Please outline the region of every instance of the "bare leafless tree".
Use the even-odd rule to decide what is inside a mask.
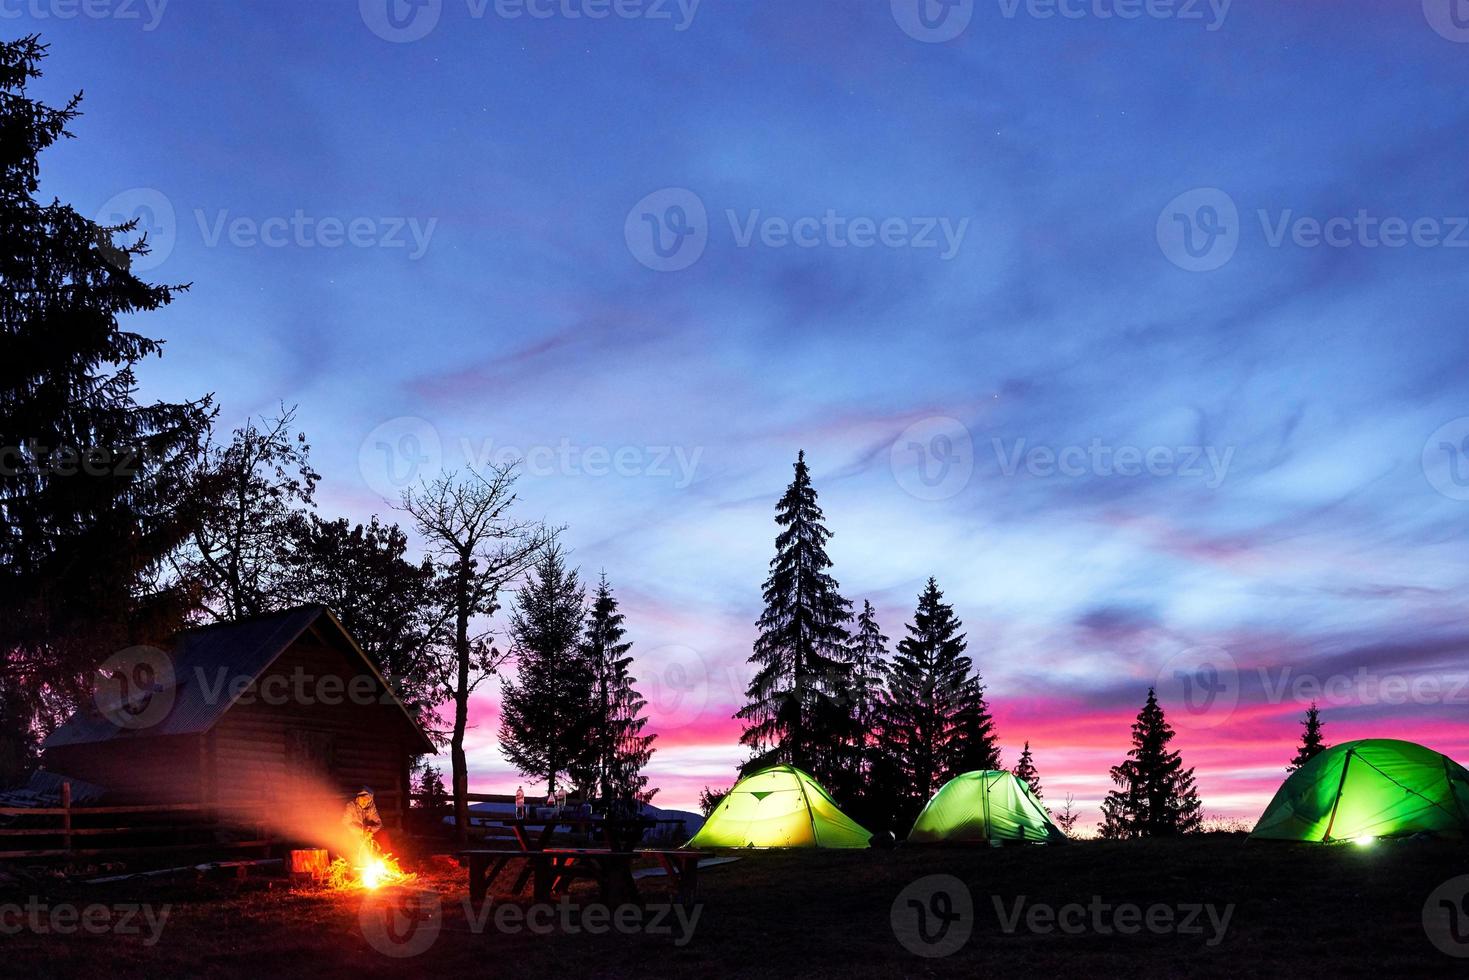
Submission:
[[[232,621],[281,608],[290,600],[284,581],[288,566],[282,549],[313,504],[314,492],[319,476],[310,465],[310,448],[303,433],[292,434],[296,408],[283,406],[274,418],[249,419],[233,433],[230,443],[221,445],[212,438],[200,449],[188,482],[199,496],[198,515],[190,540],[171,560],[176,580],[197,587],[204,614],[217,621]]]
[[[1066,836],[1075,837],[1074,828],[1080,817],[1074,806],[1074,798],[1071,794],[1067,794],[1062,809],[1053,814],[1055,822]]]
[[[484,472],[448,473],[404,493],[400,508],[411,517],[428,550],[449,580],[445,593],[445,621],[453,620],[444,642],[430,651],[444,690],[454,704],[454,722],[450,739],[456,836],[461,844],[467,841],[469,823],[467,762],[464,749],[469,699],[475,689],[502,666],[510,655],[493,644],[493,631],[486,620],[498,611],[500,592],[526,572],[561,530],[540,522],[512,518],[518,461],[487,467]]]

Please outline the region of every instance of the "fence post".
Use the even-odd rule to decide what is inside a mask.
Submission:
[[[275,788],[271,785],[266,791],[267,806],[260,811],[261,816],[260,831],[265,842],[264,857],[269,858],[274,851],[275,836],[273,830],[273,823],[266,814],[275,812],[276,802]]]
[[[63,781],[61,788],[61,804],[63,811],[62,817],[63,849],[69,854],[72,848],[72,789],[70,781]]]

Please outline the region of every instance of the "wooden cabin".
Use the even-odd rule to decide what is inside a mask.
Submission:
[[[44,769],[103,787],[107,804],[207,804],[228,815],[233,806],[267,805],[305,782],[340,794],[343,802],[361,785],[373,787],[381,815],[388,826],[400,826],[410,791],[410,767],[415,756],[435,751],[433,744],[372,663],[332,613],[322,606],[305,606],[234,622],[184,631],[166,650],[173,678],[145,694],[165,701],[118,725],[116,713],[93,705],[56,730],[44,745]]]

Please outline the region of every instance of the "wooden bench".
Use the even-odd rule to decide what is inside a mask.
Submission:
[[[643,855],[656,857],[670,878],[675,883],[679,903],[686,906],[692,904],[696,896],[697,890],[699,860],[709,856],[706,852],[683,850],[646,850],[638,852]]]
[[[522,850],[502,850],[472,849],[458,852],[458,856],[466,862],[468,868],[471,899],[476,902],[483,900],[490,884],[511,859],[525,858],[536,852],[530,852]]]
[[[596,881],[603,902],[612,907],[641,901],[632,873],[632,864],[638,855],[634,851],[587,848],[549,848],[544,852],[552,856],[548,874],[551,879],[549,888],[544,894],[564,892],[573,880],[579,877]]]
[[[603,899],[612,905],[638,901],[638,894],[630,872],[635,852],[574,848],[548,848],[512,850],[472,850],[459,852],[468,865],[471,901],[483,901],[492,882],[511,860],[522,860],[526,864],[511,890],[518,894],[529,879],[533,880],[533,902],[548,903],[555,893],[564,892],[575,878],[587,878],[597,882]]]

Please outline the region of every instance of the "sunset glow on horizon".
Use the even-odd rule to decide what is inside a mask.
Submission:
[[[403,489],[437,473],[522,459],[517,516],[556,525],[584,584],[605,572],[620,602],[656,749],[648,770],[658,806],[696,810],[700,789],[729,787],[745,757],[739,721],[781,495],[803,450],[830,530],[834,574],[846,599],[871,602],[895,645],[930,575],[956,609],[1011,767],[1028,740],[1051,808],[1073,795],[1089,833],[1150,687],[1155,686],[1209,817],[1253,823],[1285,777],[1308,705],[1320,704],[1327,741],[1405,738],[1469,764],[1469,418],[1465,251],[1448,243],[1369,244],[1389,218],[1451,230],[1465,202],[1463,109],[1469,49],[1430,29],[1416,3],[1234,4],[1226,31],[1195,23],[1016,17],[979,3],[967,31],[948,40],[918,38],[881,2],[704,3],[687,26],[621,18],[476,19],[455,2],[420,40],[388,38],[350,2],[272,6],[176,3],[156,35],[121,22],[54,19],[36,27],[53,49],[35,94],[56,105],[86,88],[75,139],[45,151],[41,190],[88,212],[141,216],[155,248],[145,279],[194,286],[137,327],[168,346],[140,370],[141,401],[217,395],[219,432],[290,405],[310,441],[321,514],[411,524],[393,505]],[[474,696],[467,753],[474,792],[546,792],[508,766],[498,746],[499,679]],[[1311,242],[1309,221],[1354,236],[1348,247]]]

